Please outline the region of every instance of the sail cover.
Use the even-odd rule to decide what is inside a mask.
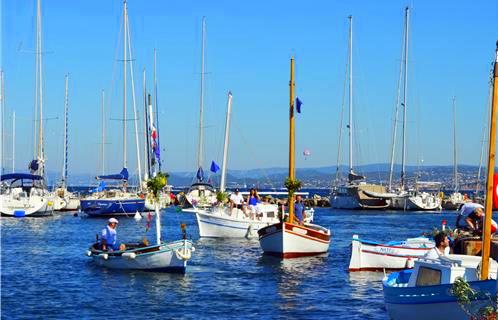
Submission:
[[[350,182],[358,180],[364,180],[365,178],[366,177],[355,173],[352,171],[348,174],[349,183]]]
[[[125,168],[123,168],[119,174],[107,175],[97,176],[96,179],[109,180],[128,180],[129,174],[127,169]]]
[[[8,180],[18,180],[22,179],[29,180],[42,180],[43,178],[42,176],[29,174],[25,173],[9,173],[11,174],[7,174],[1,175],[0,179],[1,181]]]

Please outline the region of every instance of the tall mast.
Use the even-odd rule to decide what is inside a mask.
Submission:
[[[226,118],[225,134],[223,154],[223,161],[221,173],[220,189],[220,193],[225,191],[225,185],[227,166],[228,166],[227,159],[229,143],[230,122],[232,105],[232,94],[230,90],[228,93],[227,111]]]
[[[349,173],[353,173],[353,85],[352,81],[353,67],[352,61],[353,62],[352,56],[353,48],[353,39],[352,41],[353,33],[353,17],[351,14],[348,18],[350,23],[349,30]]]
[[[5,114],[4,93],[4,75],[3,70],[0,70],[0,97],[1,119],[1,124],[2,128],[1,137],[1,143],[0,141],[1,147],[0,154],[1,160],[0,158],[1,164],[1,174],[3,174],[5,169],[4,168],[5,148],[4,150],[5,140]]]
[[[489,276],[489,261],[490,249],[491,227],[493,203],[494,194],[493,181],[495,167],[496,145],[496,114],[498,106],[498,42],[497,40],[494,67],[493,92],[493,100],[490,115],[491,119],[490,120],[489,144],[486,193],[485,206],[485,213],[483,233],[481,272],[481,280],[487,280]]]
[[[39,119],[38,130],[38,149],[37,158],[41,161],[40,165],[39,174],[44,177],[44,149],[43,142],[44,144],[43,127],[43,93],[42,60],[42,29],[41,6],[41,0],[37,0],[37,28],[36,41],[37,71],[38,97]]]
[[[102,90],[101,95],[101,99],[102,119],[102,136],[101,151],[102,171],[102,175],[105,175],[105,94],[104,90]]]
[[[454,128],[453,132],[454,148],[454,192],[457,192],[459,188],[458,179],[457,149],[456,136],[456,98],[454,95],[453,100],[453,112]]]
[[[159,119],[157,89],[157,79],[156,75],[157,59],[157,52],[155,48],[154,51],[154,103],[155,121],[155,125],[157,136],[156,138],[157,148],[159,151],[159,156],[160,154],[160,138],[159,123]],[[161,172],[161,162],[160,155],[157,159],[158,171]]]
[[[289,95],[290,102],[289,119],[289,179],[293,181],[295,180],[295,173],[294,162],[295,150],[294,127],[294,98],[295,92],[294,69],[294,57],[291,58],[290,73],[290,79],[289,86],[290,90]],[[293,195],[292,197],[289,190],[289,222],[293,224],[294,218],[294,203],[295,201]]]
[[[203,119],[204,97],[204,87],[205,65],[205,16],[202,19],[202,33],[201,56],[201,73],[200,96],[200,109],[199,132],[199,136],[198,157],[198,168],[201,168],[203,163]]]
[[[14,174],[15,170],[15,134],[16,131],[15,126],[15,110],[13,113],[13,121],[12,125],[13,129],[12,128],[13,133],[12,138],[12,171]]]
[[[127,96],[126,92],[127,88],[127,80],[126,82],[127,74],[127,29],[128,25],[127,18],[127,4],[126,0],[124,0],[124,4],[123,8],[124,12],[123,14],[124,36],[124,44],[123,49],[124,53],[123,66],[123,92],[124,90],[123,99],[123,168],[127,168],[127,145],[126,141],[127,125],[126,120],[127,122],[127,114],[126,110],[127,104]]]
[[[146,71],[144,67],[143,72],[143,93],[144,115],[144,166],[145,170],[144,175],[144,179],[148,179],[151,175],[150,168],[149,151],[150,145],[149,140],[149,136],[148,113],[147,111],[148,107],[147,101],[146,78]]]
[[[401,86],[403,70],[403,64],[404,50],[402,48],[399,70],[400,70],[399,75],[397,86],[397,96],[396,100],[394,120],[393,129],[392,146],[391,151],[391,156],[389,176],[389,190],[392,190],[392,184],[394,168],[395,157],[396,143],[397,132],[398,118],[399,108],[401,96]],[[404,34],[403,36],[402,47],[404,48]]]
[[[126,30],[126,34],[128,41],[128,48],[130,69],[131,86],[132,96],[133,112],[134,118],[133,118],[135,133],[135,142],[137,161],[138,176],[139,186],[139,190],[142,190],[142,175],[141,166],[140,151],[140,147],[138,133],[138,116],[137,111],[135,89],[134,76],[133,59],[131,45],[130,29],[128,24]],[[128,23],[128,17],[127,19],[127,25]]]
[[[481,147],[479,163],[477,178],[476,187],[476,194],[478,194],[480,186],[481,174],[482,169],[482,165],[484,150],[484,146],[486,131],[486,126],[484,126],[483,129],[481,143]],[[488,110],[491,110],[492,103],[493,87],[493,70],[491,70],[491,71],[488,94],[488,103],[487,101]]]
[[[65,98],[64,107],[65,105],[64,112],[64,150],[63,157],[62,180],[62,188],[66,188],[67,183],[68,169],[68,162],[67,164],[68,158],[68,80],[69,78],[67,74],[65,77]]]
[[[405,189],[406,171],[405,173],[406,153],[406,133],[407,127],[406,123],[407,119],[407,98],[408,76],[408,54],[409,16],[409,7],[406,7],[405,12],[405,28],[404,51],[404,74],[403,107],[403,118],[402,149],[402,158],[401,181],[401,189],[403,190]]]

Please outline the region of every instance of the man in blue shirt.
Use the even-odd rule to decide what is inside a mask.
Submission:
[[[101,242],[102,250],[119,250],[120,248],[117,242],[117,235],[116,228],[118,224],[118,220],[114,218],[110,218],[108,221],[108,225],[102,231],[101,238]]]
[[[302,197],[299,195],[297,195],[296,198],[294,205],[294,215],[295,223],[296,221],[299,225],[303,225],[306,215],[304,211],[305,209],[304,205],[302,201]]]

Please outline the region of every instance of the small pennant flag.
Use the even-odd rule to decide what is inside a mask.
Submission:
[[[210,171],[214,173],[218,172],[220,169],[220,168],[214,161],[214,159],[211,164]]]
[[[301,113],[301,108],[302,102],[297,96],[296,99],[296,109],[298,113]]]

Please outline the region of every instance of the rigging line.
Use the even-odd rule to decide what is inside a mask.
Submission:
[[[343,94],[341,107],[341,111],[339,129],[339,138],[337,155],[336,172],[334,184],[337,186],[340,176],[340,162],[342,142],[343,124],[345,108],[345,104],[347,91],[347,85],[349,70],[349,59],[347,58],[345,74],[343,88]],[[347,50],[348,54],[349,57],[349,45]]]

